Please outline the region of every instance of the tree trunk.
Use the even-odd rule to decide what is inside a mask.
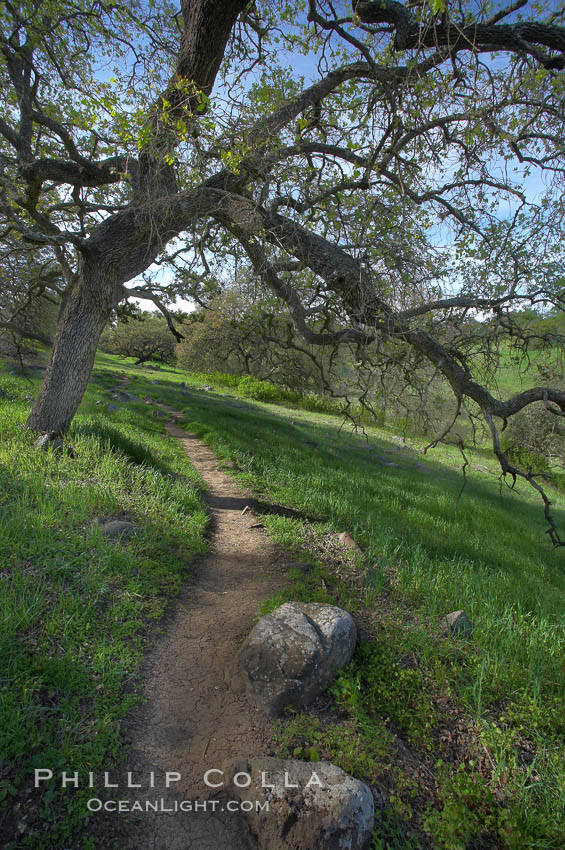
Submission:
[[[90,377],[100,336],[116,303],[116,287],[100,268],[94,268],[92,263],[84,261],[80,270],[78,280],[65,295],[60,307],[55,338],[44,382],[27,421],[27,427],[41,431],[61,433],[67,430],[81,402]]]
[[[60,308],[55,339],[44,382],[27,422],[28,427],[46,432],[65,432],[81,402],[90,376],[100,335],[113,309],[124,296],[122,285],[147,269],[161,251],[165,243],[182,229],[172,217],[169,210],[158,220],[153,214],[152,203],[159,200],[163,209],[163,196],[173,200],[177,192],[173,170],[159,160],[165,143],[167,151],[171,141],[169,130],[165,128],[158,133],[150,148],[141,152],[135,204],[103,221],[94,229],[81,260],[78,279],[65,294]],[[228,38],[239,13],[245,9],[248,0],[225,0],[219,5],[216,0],[182,0],[185,27],[176,72],[164,94],[171,104],[170,119],[179,110],[179,119],[200,109],[199,94],[187,99],[186,94],[177,84],[179,76],[206,93],[211,92],[224,55]],[[199,208],[200,198],[195,198],[194,217],[204,214]]]

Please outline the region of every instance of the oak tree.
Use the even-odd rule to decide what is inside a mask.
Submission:
[[[104,350],[123,357],[135,357],[137,366],[153,359],[167,364],[175,361],[175,353],[176,339],[171,333],[164,318],[157,314],[153,314],[140,310],[138,315],[133,319],[128,317],[127,321],[118,319],[114,324],[103,332],[100,342],[100,347]]]
[[[464,409],[485,421],[504,474],[525,477],[542,495],[553,541],[559,542],[547,496],[534,472],[513,466],[501,445],[499,430],[509,418],[533,403],[544,404],[548,417],[565,415],[565,391],[550,385],[536,386],[502,399],[483,376],[499,343],[527,350],[528,341],[513,318],[523,305],[563,307],[563,178],[565,75],[564,7],[551,2],[471,0],[354,0],[352,5],[324,0],[181,0],[180,10],[166,0],[27,0],[5,1],[0,14],[0,78],[6,95],[0,110],[0,233],[21,251],[41,247],[58,264],[60,305],[56,335],[44,383],[28,419],[30,428],[63,432],[72,420],[87,384],[100,334],[114,308],[132,295],[153,299],[162,310],[176,294],[205,300],[208,283],[247,265],[289,314],[298,334],[312,346],[353,346],[362,370],[401,364],[408,375],[423,361],[452,389],[456,406],[440,440]],[[157,265],[170,271],[165,277],[152,273]]]

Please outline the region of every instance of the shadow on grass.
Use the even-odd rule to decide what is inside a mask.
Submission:
[[[214,395],[195,391],[177,393],[172,389],[167,392],[171,404],[184,408],[185,417],[202,437],[210,436],[217,452],[234,460],[240,472],[254,475],[275,501],[289,502],[289,506],[257,500],[253,506],[258,514],[273,513],[314,522],[327,521],[365,539],[362,545],[380,548],[382,536],[419,547],[431,561],[438,558],[479,563],[491,570],[520,573],[529,559],[559,574],[564,568],[560,555],[546,541],[543,506],[529,500],[523,490],[513,494],[505,486],[500,491],[495,481],[471,476],[457,505],[463,482],[461,473],[443,464],[395,451],[387,441],[371,436],[369,442],[374,451],[358,451],[365,441],[362,435],[344,435],[335,439],[340,422],[289,422],[254,405],[250,410],[239,409]],[[560,528],[565,528],[565,511],[555,506],[554,515]],[[384,455],[396,462],[383,464]]]
[[[301,511],[282,505],[270,503],[250,497],[240,497],[208,496],[207,501],[212,507],[221,510],[239,510],[242,512],[248,507],[255,515],[262,516],[278,516],[295,519],[306,522],[313,523],[320,522],[320,517],[315,517]]]
[[[138,465],[149,466],[165,474],[174,474],[173,470],[165,463],[154,455],[151,451],[141,444],[129,438],[119,429],[109,423],[101,422],[94,425],[88,423],[78,424],[73,428],[72,435],[81,435],[94,438],[109,445],[110,449],[125,455],[128,460]]]

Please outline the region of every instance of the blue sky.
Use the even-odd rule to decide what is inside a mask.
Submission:
[[[303,77],[306,85],[318,78],[317,64],[318,56],[313,54],[305,56],[287,51],[279,50],[276,57],[279,64],[292,70],[294,78]],[[530,175],[526,177],[518,172],[516,177],[529,202],[536,202],[543,193],[545,180],[543,173],[538,170],[533,169]],[[501,195],[498,215],[502,218],[510,218],[516,208],[517,200],[505,198]],[[257,68],[255,72],[242,85],[243,90],[247,89],[249,85],[260,77],[261,69]],[[338,11],[342,10],[343,14],[350,14],[350,3],[339,2],[333,5]],[[445,243],[444,235],[439,227],[431,239],[438,244]],[[194,309],[192,303],[184,300],[178,300],[176,306],[186,310]],[[504,67],[504,58],[500,56],[489,60],[494,67]],[[160,274],[162,279],[166,284],[170,279],[170,272],[161,270]],[[150,302],[140,302],[145,309],[154,309],[154,305]],[[521,10],[521,14],[527,14],[530,4],[525,9]],[[222,98],[222,90],[218,88],[217,97]],[[286,25],[286,32],[290,33],[292,29]],[[151,271],[157,271],[155,265]],[[504,162],[500,160],[500,168]],[[498,7],[507,4],[497,4]],[[517,16],[513,15],[509,21]]]

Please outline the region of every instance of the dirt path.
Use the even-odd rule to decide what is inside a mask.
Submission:
[[[248,501],[240,488],[226,475],[218,470],[217,457],[202,443],[173,423],[166,430],[180,441],[209,488],[208,502],[212,513],[211,535],[212,553],[195,564],[193,581],[185,588],[166,627],[166,635],[156,645],[144,668],[146,703],[135,712],[127,730],[131,743],[129,762],[125,769],[133,772],[133,782],[148,783],[151,771],[155,773],[155,789],[133,792],[140,801],[164,798],[169,807],[181,800],[205,800],[210,793],[202,779],[207,769],[222,769],[227,761],[238,756],[254,757],[273,753],[268,721],[250,707],[243,695],[232,691],[229,682],[234,669],[234,657],[257,612],[260,602],[283,583],[276,553],[261,530],[248,528],[258,521],[251,512],[241,513]],[[208,809],[195,812],[121,815],[105,818],[104,832],[114,841],[107,846],[140,850],[247,850],[252,847],[237,814]],[[165,788],[164,772],[178,772],[183,776],[168,792]],[[135,799],[127,790],[122,796]]]

